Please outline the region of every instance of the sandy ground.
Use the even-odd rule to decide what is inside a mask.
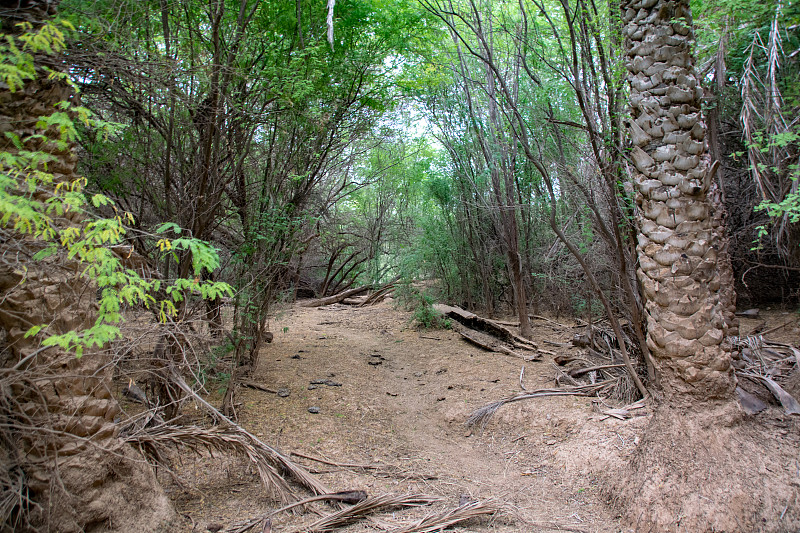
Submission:
[[[549,351],[539,362],[527,362],[512,356],[486,352],[463,341],[452,331],[417,331],[410,323],[410,315],[385,303],[365,309],[339,305],[318,308],[294,307],[273,321],[274,342],[263,350],[254,380],[270,388],[289,390],[287,398],[251,389],[240,390],[240,423],[263,440],[285,452],[321,459],[333,464],[292,456],[334,491],[365,490],[369,495],[422,493],[443,498],[440,503],[427,507],[379,514],[340,530],[349,532],[392,530],[432,512],[455,508],[462,499],[499,501],[504,511],[494,519],[480,518],[455,526],[452,531],[498,532],[541,531],[610,532],[628,531],[595,474],[620,463],[635,450],[648,416],[637,416],[628,420],[599,420],[589,397],[536,398],[503,406],[483,430],[465,428],[464,421],[476,409],[520,391],[520,370],[525,365],[524,386],[529,390],[553,386],[555,355],[579,355],[581,350],[568,345],[575,331],[570,320],[534,321],[534,338]],[[220,526],[226,528],[272,511],[278,506],[266,496],[254,473],[238,459],[202,456],[185,458],[175,469],[184,486],[167,481],[168,490],[184,520],[185,531],[205,531]],[[314,516],[285,514],[274,517],[272,531],[291,531],[309,522]],[[315,504],[321,512],[334,510],[326,504]],[[311,385],[311,381],[330,380],[327,384]],[[373,469],[337,465],[370,465]],[[544,339],[564,346],[542,344]]]

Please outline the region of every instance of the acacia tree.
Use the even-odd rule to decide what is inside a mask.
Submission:
[[[666,400],[675,404],[699,400],[730,400],[736,383],[725,337],[733,323],[732,279],[720,211],[715,202],[714,169],[707,152],[700,102],[702,91],[695,74],[690,45],[693,39],[691,14],[688,0],[650,2],[626,1],[622,3],[632,119],[629,124],[633,147],[632,155],[637,206],[639,278],[646,299],[647,345],[654,356]]]

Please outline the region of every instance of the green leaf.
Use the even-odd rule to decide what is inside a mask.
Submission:
[[[58,252],[58,248],[55,244],[51,244],[51,245],[41,250],[32,256],[34,260],[40,260],[54,255]]]
[[[28,329],[24,335],[24,338],[29,338],[34,336],[38,334],[44,327],[45,326],[40,325],[36,325]]]
[[[176,234],[180,235],[182,231],[181,227],[177,224],[172,222],[166,222],[156,227],[155,232],[159,234],[164,233],[168,231],[172,231]]]

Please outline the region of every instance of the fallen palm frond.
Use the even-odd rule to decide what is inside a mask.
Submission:
[[[420,494],[397,496],[389,494],[371,497],[350,507],[328,515],[312,523],[294,530],[296,533],[303,532],[313,533],[331,531],[362,517],[388,508],[421,506],[428,505],[441,500],[441,498]]]
[[[286,503],[297,500],[283,476],[287,472],[296,482],[316,495],[332,492],[308,472],[277,450],[266,444],[246,430],[225,416],[196,393],[177,373],[173,373],[172,378],[173,382],[199,405],[203,407],[221,426],[214,428],[175,428],[168,426],[142,429],[128,437],[128,442],[138,442],[145,446],[143,450],[157,461],[164,457],[158,451],[166,445],[181,445],[191,447],[210,447],[214,449],[225,449],[243,454],[255,465],[266,488],[279,501]]]
[[[497,410],[504,405],[514,402],[534,398],[552,396],[587,396],[600,393],[602,390],[607,389],[615,385],[617,381],[616,379],[603,381],[593,384],[570,387],[559,389],[541,389],[520,394],[494,402],[478,409],[471,414],[465,423],[469,427],[479,425],[483,430]]]
[[[318,501],[337,501],[342,503],[353,504],[366,500],[368,497],[366,492],[362,491],[345,491],[336,493],[319,495],[292,503],[284,506],[263,516],[257,517],[235,526],[226,530],[225,533],[245,533],[260,524],[271,523],[271,517],[280,513]]]
[[[781,404],[787,415],[800,414],[800,402],[784,389],[778,382],[786,379],[800,368],[800,351],[791,345],[765,340],[762,335],[751,335],[743,338],[733,337],[729,339],[733,345],[741,349],[736,355],[736,375],[764,385]]]
[[[461,522],[482,516],[490,515],[494,515],[501,510],[499,505],[493,501],[489,500],[482,502],[478,501],[465,504],[445,512],[431,514],[425,517],[413,524],[397,529],[391,531],[391,533],[429,533],[441,530]]]
[[[786,415],[800,415],[800,403],[790,394],[786,391],[777,383],[769,377],[757,374],[742,372],[737,372],[737,376],[745,377],[754,380],[759,381],[766,386],[766,387],[781,404]]]
[[[263,485],[276,500],[284,502],[294,501],[295,497],[291,488],[276,469],[270,452],[249,439],[235,428],[227,427],[204,428],[195,426],[181,426],[162,425],[154,427],[146,427],[125,438],[127,442],[134,444],[148,457],[160,464],[166,463],[163,451],[167,448],[187,448],[197,453],[201,450],[230,452],[245,456],[256,468]]]

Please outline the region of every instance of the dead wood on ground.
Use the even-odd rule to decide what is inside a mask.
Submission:
[[[538,320],[547,322],[562,329],[568,330],[580,326],[568,326],[543,316],[537,315],[529,315],[530,320]],[[519,327],[519,321],[513,321],[493,320],[493,322],[506,326]]]
[[[377,304],[394,291],[396,284],[399,279],[399,276],[382,286],[377,289],[362,303],[358,306],[361,307]]]
[[[335,462],[325,459],[297,452],[290,452],[291,455],[299,457],[331,466],[346,468],[355,468],[373,470],[379,468],[373,465],[359,464],[345,463]]]
[[[516,334],[507,328],[494,321],[480,317],[459,307],[440,304],[434,304],[434,309],[449,318],[470,329],[495,338],[500,342],[498,343],[481,341],[479,337],[470,333],[465,334],[459,331],[466,339],[490,351],[497,351],[511,355],[520,356],[513,350],[518,349],[537,351],[539,347],[535,343]]]
[[[240,385],[244,387],[253,389],[268,393],[277,394],[277,391],[254,381],[244,379],[240,379],[236,382]]]
[[[602,402],[598,400],[593,400],[593,409],[601,415],[593,418],[600,421],[612,418],[623,420],[627,419],[633,416],[632,411],[645,408],[647,406],[643,398],[633,403],[620,408],[601,407]]]
[[[505,346],[500,342],[493,341],[491,337],[483,335],[484,339],[481,339],[475,331],[459,328],[456,330],[463,338],[477,346],[488,351],[502,353],[527,360],[540,360],[539,356],[527,357]]]
[[[596,395],[612,387],[616,382],[616,380],[608,380],[597,383],[588,385],[583,385],[560,389],[541,389],[529,392],[522,393],[493,402],[476,410],[470,415],[465,423],[467,427],[473,427],[477,425],[484,429],[495,412],[501,407],[506,404],[523,400],[542,397],[555,396],[585,396]]]
[[[347,298],[363,293],[371,289],[373,285],[365,285],[363,286],[347,290],[334,295],[318,299],[301,302],[299,306],[306,307],[316,307],[329,305],[341,302]]]

